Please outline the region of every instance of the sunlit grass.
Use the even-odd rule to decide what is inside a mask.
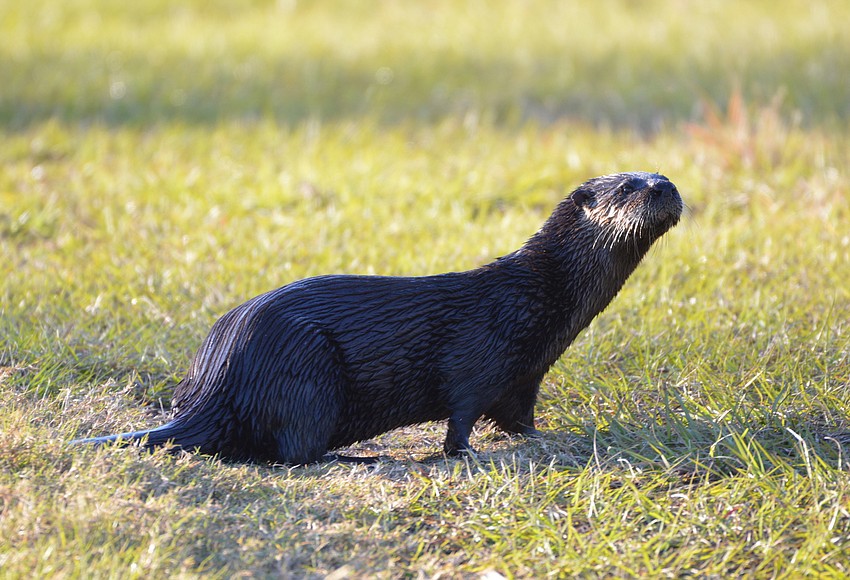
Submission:
[[[109,124],[134,125],[180,121],[206,124],[228,119],[274,118],[288,124],[312,118],[342,120],[367,116],[391,123],[413,120],[421,122],[467,114],[513,125],[529,120],[547,122],[566,116],[602,125],[655,129],[693,116],[696,96],[724,100],[737,85],[762,103],[783,92],[786,112],[799,112],[805,120],[827,123],[850,115],[845,71],[850,67],[850,42],[843,27],[849,12],[841,0],[822,2],[748,2],[731,9],[723,3],[613,1],[597,6],[555,1],[505,2],[496,10],[486,1],[385,2],[378,8],[353,0],[320,4],[291,1],[252,3],[187,3],[147,2],[132,6],[75,0],[67,2],[3,3],[0,70],[4,79],[0,116],[9,127],[18,128],[52,117],[96,119]]]
[[[120,5],[82,1],[58,3],[3,3],[0,18],[0,569],[8,576],[116,576],[127,577],[269,575],[471,575],[492,569],[506,576],[850,575],[850,479],[847,475],[850,406],[850,202],[846,9],[843,3],[746,3],[724,11],[715,3],[617,2],[591,7],[563,2],[289,3]],[[475,267],[520,246],[571,188],[593,175],[634,169],[661,171],[677,183],[690,209],[681,224],[658,243],[618,297],[554,367],[543,384],[538,411],[543,439],[512,441],[485,425],[473,435],[479,458],[447,461],[438,456],[444,425],[405,428],[363,445],[386,458],[376,466],[323,465],[297,469],[231,464],[197,456],[66,447],[71,438],[155,425],[163,420],[172,388],[216,317],[259,293],[303,277],[330,272],[420,275]]]

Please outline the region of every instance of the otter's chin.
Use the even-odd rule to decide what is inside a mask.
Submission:
[[[681,216],[683,209],[683,203],[681,198],[677,192],[666,192],[658,197],[652,197],[647,205],[647,210],[645,214],[645,221],[654,229],[660,230],[662,234],[677,224]]]

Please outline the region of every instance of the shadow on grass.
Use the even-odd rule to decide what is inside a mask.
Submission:
[[[392,479],[421,467],[449,474],[464,464],[479,470],[501,469],[508,463],[517,472],[546,468],[557,471],[583,470],[589,465],[601,470],[627,470],[637,473],[666,472],[687,481],[714,481],[744,473],[758,477],[781,473],[808,476],[824,470],[845,470],[850,468],[850,430],[843,419],[803,414],[770,424],[746,423],[731,421],[716,422],[699,418],[683,419],[675,418],[666,424],[629,424],[612,421],[607,428],[595,430],[591,427],[581,432],[544,431],[541,437],[529,439],[507,436],[490,427],[484,427],[474,439],[479,454],[470,457],[446,458],[434,445],[441,423],[425,425],[423,433],[427,445],[409,443],[418,427],[405,428],[401,436],[391,433],[341,452],[376,457],[377,463],[360,467],[374,470],[375,474]],[[305,477],[322,476],[324,470],[304,470]]]
[[[704,98],[723,103],[738,85],[746,101],[766,102],[782,91],[786,109],[800,112],[806,124],[825,125],[850,118],[850,84],[837,71],[850,66],[850,54],[824,37],[821,46],[807,46],[808,54],[819,54],[817,63],[801,53],[750,54],[734,66],[724,61],[693,65],[671,51],[624,56],[612,50],[600,56],[550,54],[524,64],[498,57],[488,59],[469,53],[429,51],[417,55],[408,49],[349,63],[332,56],[258,58],[247,53],[218,58],[174,54],[153,64],[143,55],[124,55],[117,64],[113,53],[93,51],[44,52],[34,57],[5,58],[0,70],[5,80],[0,96],[0,125],[14,132],[53,119],[75,124],[104,124],[108,126],[143,126],[160,123],[210,124],[271,119],[282,125],[296,125],[310,120],[351,121],[367,118],[388,125],[414,120],[425,123],[468,114],[483,115],[491,122],[510,126],[530,121],[546,124],[568,119],[647,132],[666,124],[693,118]]]
[[[544,468],[551,471],[580,472],[589,466],[600,471],[628,471],[634,474],[666,473],[687,482],[714,481],[744,473],[757,477],[779,474],[810,476],[816,472],[850,469],[850,431],[838,421],[803,415],[785,421],[785,425],[746,425],[732,422],[718,423],[696,419],[689,422],[685,430],[677,429],[683,425],[629,425],[613,421],[608,428],[582,432],[545,431],[536,438],[510,437],[487,425],[472,439],[479,452],[472,456],[446,457],[440,450],[444,423],[437,422],[403,428],[334,452],[325,461],[307,465],[253,464],[258,468],[306,479],[326,477],[329,469],[351,469],[393,480],[404,480],[412,473],[432,472],[449,475],[462,468],[485,471],[509,469],[519,474]],[[333,454],[373,461],[334,461]],[[123,453],[149,453],[131,445],[132,449],[114,450]],[[155,427],[165,420],[152,418],[150,424],[138,428]],[[222,464],[238,466],[246,463],[221,460]],[[176,454],[190,453],[171,448]],[[94,434],[82,432],[75,436],[88,436]],[[206,455],[206,460],[220,461]]]

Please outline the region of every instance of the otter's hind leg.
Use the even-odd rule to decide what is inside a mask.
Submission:
[[[289,464],[303,464],[321,461],[328,449],[331,438],[337,427],[344,402],[343,397],[345,376],[341,354],[331,336],[314,324],[286,322],[277,323],[274,339],[255,353],[255,371],[250,381],[259,386],[264,396],[254,401],[253,439],[261,450],[256,454],[277,462]]]

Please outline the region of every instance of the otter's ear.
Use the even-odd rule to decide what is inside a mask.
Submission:
[[[590,203],[593,199],[593,194],[590,190],[581,188],[576,190],[571,194],[571,198],[577,207],[582,207]]]

